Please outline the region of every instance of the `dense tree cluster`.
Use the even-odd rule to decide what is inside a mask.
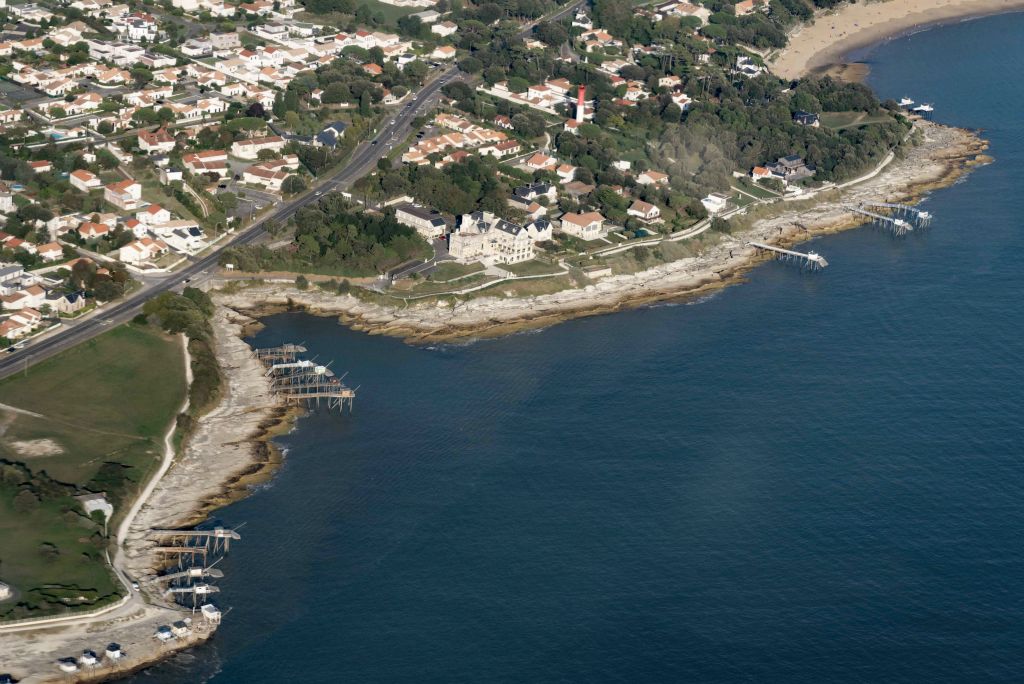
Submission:
[[[317,205],[301,209],[294,218],[295,249],[288,251],[273,251],[263,247],[249,247],[229,249],[221,260],[243,271],[282,270],[314,272],[343,275],[362,276],[375,275],[412,258],[425,255],[428,250],[427,246],[414,230],[397,222],[392,212],[376,213],[360,211],[349,205],[341,194],[332,194],[321,199]]]

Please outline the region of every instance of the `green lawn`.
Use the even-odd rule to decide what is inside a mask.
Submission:
[[[747,178],[737,179],[736,185],[744,191],[760,199],[771,199],[780,197],[780,194],[771,191],[755,183],[751,180]]]
[[[179,340],[152,329],[126,324],[29,368],[28,374],[18,374],[0,382],[0,403],[42,414],[43,418],[0,412],[8,425],[0,446],[0,458],[23,463],[35,472],[43,472],[62,482],[87,487],[101,472],[107,461],[124,466],[125,486],[121,494],[130,493],[130,485],[143,480],[160,456],[163,435],[183,401],[186,388],[183,357]],[[54,443],[54,455],[30,455],[32,442],[47,439]]]
[[[873,114],[868,114],[862,111],[849,111],[845,112],[827,112],[820,114],[820,122],[822,126],[838,130],[844,128],[853,127],[870,124],[887,122],[892,120],[892,116],[884,111]]]
[[[15,589],[16,595],[13,600],[0,602],[0,620],[22,618],[62,612],[74,607],[93,607],[119,598],[119,586],[108,570],[103,555],[105,544],[101,525],[85,517],[76,501],[66,496],[42,501],[34,511],[17,511],[11,504],[18,490],[17,485],[0,483],[0,537],[4,540],[0,550],[0,579]]]
[[[560,273],[564,272],[559,267],[545,261],[534,259],[514,264],[501,265],[500,268],[507,270],[519,276],[527,276]]]
[[[469,264],[460,264],[455,262],[447,261],[439,264],[435,270],[430,275],[430,280],[436,282],[445,282],[471,274],[483,271],[484,267],[480,263],[476,262]]]
[[[115,508],[111,531],[142,483],[158,464],[163,448],[163,435],[172,423],[185,395],[184,361],[180,341],[157,330],[132,324],[121,326],[30,368],[27,372],[0,381],[0,403],[42,415],[37,417],[0,409],[0,460],[0,579],[14,587],[18,599],[0,604],[0,619],[14,619],[62,612],[75,607],[93,607],[117,599],[119,588],[108,570],[103,553],[108,541],[99,520],[86,518],[80,504],[71,497],[79,491],[104,491]],[[16,497],[25,498],[30,493],[28,504],[15,505]]]

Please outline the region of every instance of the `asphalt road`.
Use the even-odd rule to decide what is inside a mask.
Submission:
[[[269,221],[283,223],[300,209],[317,201],[326,194],[343,190],[374,167],[377,161],[391,150],[391,144],[401,142],[411,131],[411,121],[437,102],[441,88],[460,77],[458,67],[452,66],[416,93],[412,100],[368,142],[361,143],[355,150],[347,164],[325,178],[307,194],[281,205],[279,209],[261,219],[213,252],[154,284],[146,284],[121,301],[109,303],[90,318],[70,325],[48,338],[31,342],[24,349],[0,357],[0,379],[28,369],[38,362],[83,342],[115,326],[128,321],[140,312],[145,301],[164,292],[180,288],[188,281],[217,266],[222,252],[229,247],[251,244],[262,236],[264,225]],[[576,0],[544,20],[551,21],[561,19],[582,4],[582,0]],[[528,24],[518,35],[525,36],[531,33],[534,24]]]

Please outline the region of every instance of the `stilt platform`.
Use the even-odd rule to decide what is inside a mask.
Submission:
[[[803,268],[810,270],[820,270],[826,268],[828,264],[827,260],[821,255],[815,252],[803,253],[757,242],[748,242],[747,244],[759,250],[773,253],[779,260],[796,262]]]

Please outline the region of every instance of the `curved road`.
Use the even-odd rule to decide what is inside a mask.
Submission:
[[[180,286],[186,281],[216,266],[223,251],[231,246],[251,244],[263,235],[263,226],[269,221],[284,222],[300,209],[317,201],[326,194],[344,189],[373,168],[378,160],[389,152],[393,143],[400,142],[411,132],[411,121],[437,102],[441,87],[460,78],[458,67],[452,66],[416,93],[410,102],[368,142],[359,143],[347,164],[325,177],[309,192],[287,203],[242,231],[233,239],[199,260],[153,284],[146,283],[123,300],[109,304],[88,319],[74,324],[48,338],[32,342],[25,348],[0,359],[0,379],[21,371],[42,360],[85,341],[116,325],[126,322],[139,313],[146,300]],[[542,20],[549,21],[559,20],[583,4],[583,0],[575,0]],[[518,35],[528,36],[538,21],[525,26]]]

